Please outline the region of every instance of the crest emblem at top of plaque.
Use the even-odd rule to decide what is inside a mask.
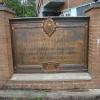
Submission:
[[[56,30],[56,22],[51,18],[49,18],[45,20],[43,24],[43,28],[45,33],[50,37],[53,35]]]

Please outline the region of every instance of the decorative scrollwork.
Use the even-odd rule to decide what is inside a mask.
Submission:
[[[43,63],[43,68],[44,70],[53,71],[57,71],[59,69],[58,65],[59,67],[59,63],[55,62],[45,62],[47,63]]]
[[[56,23],[53,19],[49,18],[47,19],[43,22],[43,29],[46,34],[50,37],[51,37],[56,30]]]

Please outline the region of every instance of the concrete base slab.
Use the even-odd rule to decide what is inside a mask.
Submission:
[[[82,73],[49,73],[45,74],[47,73],[39,74],[40,73],[34,74],[36,73],[32,74],[14,74],[11,78],[10,80],[15,81],[54,81],[58,80],[56,81],[70,80],[91,80],[91,77],[89,73],[84,73],[86,72]]]
[[[29,99],[33,98],[40,98],[38,99],[33,99],[36,100],[100,100],[100,89],[96,89],[92,90],[94,89],[90,89],[86,91],[80,91],[82,92],[77,91],[79,92],[75,91],[77,92],[62,91],[49,91],[51,92],[47,91],[49,92],[43,91],[34,91],[36,90],[32,91],[31,89],[31,91],[27,90],[0,90],[0,97],[3,98],[3,97],[8,98],[29,98]],[[13,99],[15,100],[17,99]],[[27,99],[25,99],[27,100],[29,100]],[[43,99],[44,98],[46,99]]]

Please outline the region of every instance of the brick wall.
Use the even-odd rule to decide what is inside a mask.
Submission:
[[[12,61],[12,52],[11,49],[12,51],[11,46],[11,40],[10,29],[9,18],[13,17],[12,16],[12,14],[6,11],[2,10],[0,10],[0,81],[2,80],[6,80],[7,79],[11,76],[13,71],[11,70],[13,70]],[[1,84],[1,83],[4,81],[0,82],[0,86]]]
[[[89,73],[91,74],[92,80],[87,81],[81,80],[80,81],[78,80],[66,81],[68,80],[62,81],[26,81],[21,82],[17,81],[12,81],[8,80],[8,81],[5,85],[6,88],[21,88],[34,89],[45,90],[43,89],[50,90],[57,90],[74,89],[96,89],[100,88],[100,43],[97,41],[100,41],[100,8],[95,7],[94,9],[91,9],[86,12],[86,15],[89,16],[90,16],[89,31],[89,58],[88,56],[89,62]],[[8,19],[13,16],[12,15],[6,12],[2,11],[0,11],[0,44],[0,76],[2,84],[4,83],[3,80],[4,79],[8,79],[10,75],[11,77],[12,71],[12,67],[11,48],[10,39],[9,24]]]
[[[90,16],[90,31],[89,35],[90,33],[89,38],[90,38],[89,45],[89,69],[91,73],[95,87],[96,86],[98,85],[100,89],[100,42],[98,42],[98,39],[100,41],[100,8],[96,7],[96,8],[88,10],[87,13],[88,16]]]
[[[88,56],[89,62],[88,61],[89,65],[89,73],[91,74],[92,80],[87,81],[81,80],[80,81],[78,80],[66,81],[68,80],[62,81],[35,81],[31,82],[33,81],[28,82],[24,81],[23,82],[19,81],[21,82],[15,81],[8,81],[7,85],[6,83],[6,88],[15,88],[19,89],[18,88],[34,89],[45,90],[43,89],[50,90],[64,90],[68,89],[66,90],[73,89],[96,89],[100,88],[100,55],[99,57],[100,53],[100,43],[97,44],[97,39],[100,39],[100,20],[99,22],[100,18],[100,8],[93,8],[95,9],[91,9],[86,12],[87,16],[90,16],[89,31],[90,31],[89,34],[89,58]]]
[[[94,0],[69,0],[69,7],[73,7],[84,4],[85,3],[93,1]],[[67,8],[68,6],[68,2],[66,2],[67,4]],[[66,6],[65,7],[66,9]]]
[[[74,7],[85,3],[93,1],[94,0],[69,0],[69,6],[68,4],[68,0],[65,0],[65,3],[62,9],[67,9],[68,7],[71,8],[69,7]],[[43,4],[45,4],[49,1],[51,0],[36,0],[36,7],[38,11],[38,5],[41,5],[39,3],[43,1]]]

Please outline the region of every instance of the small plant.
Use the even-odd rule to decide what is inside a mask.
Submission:
[[[36,97],[35,100],[41,100],[41,97]]]
[[[16,96],[15,98],[14,96],[13,100],[17,100]]]

